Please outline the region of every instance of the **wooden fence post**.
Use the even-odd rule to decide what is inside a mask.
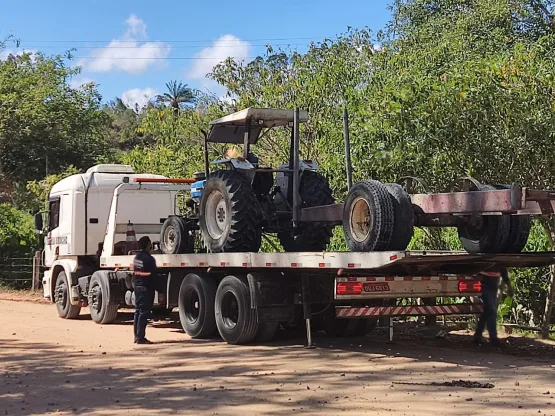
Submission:
[[[39,289],[40,283],[40,276],[41,256],[41,252],[37,251],[34,256],[33,259],[32,281],[32,291],[35,291]]]

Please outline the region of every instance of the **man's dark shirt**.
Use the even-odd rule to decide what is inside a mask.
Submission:
[[[134,271],[139,273],[139,275],[135,274],[134,279],[134,283],[135,287],[143,287],[154,291],[156,287],[157,271],[156,261],[152,255],[146,251],[141,251],[135,256],[134,263]],[[150,273],[150,276],[141,276],[139,272]]]
[[[499,287],[500,279],[499,277],[486,276],[482,276],[482,285],[483,289],[493,291],[497,291]],[[506,269],[502,269],[500,272],[501,276],[501,278],[505,284],[509,284],[509,278],[508,273]]]

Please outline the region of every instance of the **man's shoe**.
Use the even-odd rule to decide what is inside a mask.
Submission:
[[[142,339],[138,340],[135,342],[138,344],[152,344],[152,342],[145,338]]]
[[[482,342],[482,337],[480,336],[474,336],[473,339],[473,343],[474,343],[479,346],[482,345],[483,341]]]

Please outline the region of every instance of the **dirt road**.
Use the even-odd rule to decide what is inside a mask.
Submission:
[[[117,324],[102,326],[94,324],[86,314],[80,320],[70,321],[57,318],[54,305],[0,300],[0,415],[83,414],[106,415],[197,414],[218,415],[289,415],[293,414],[344,415],[378,414],[383,415],[406,415],[555,414],[555,346],[532,340],[508,340],[511,344],[502,354],[488,348],[472,346],[468,336],[450,334],[446,339],[410,334],[400,334],[395,343],[389,344],[383,334],[341,341],[320,335],[314,337],[319,348],[312,350],[303,349],[303,338],[289,339],[285,337],[266,346],[229,346],[218,340],[204,341],[190,340],[175,322],[160,322],[148,328],[147,336],[157,344],[137,347],[132,342],[132,316],[128,314]],[[494,384],[493,388],[476,389],[429,385],[461,379]],[[534,357],[525,357],[529,350]]]

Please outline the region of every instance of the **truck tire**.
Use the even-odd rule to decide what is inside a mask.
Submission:
[[[458,234],[463,247],[467,252],[472,254],[481,253],[500,253],[506,245],[509,234],[510,224],[510,218],[506,215],[493,215],[487,216],[482,215],[470,217],[466,223],[458,226]],[[494,186],[486,185],[480,185],[474,190],[481,191],[495,190]]]
[[[180,286],[178,302],[180,322],[185,332],[192,338],[205,338],[211,336],[216,330],[215,309],[214,305],[217,288],[217,284],[213,277],[205,274],[190,273],[185,276]]]
[[[395,221],[395,213],[392,199],[385,185],[378,181],[370,180],[355,184],[350,190],[344,205],[343,219],[342,223],[346,241],[351,251],[357,252],[380,251],[390,250]]]
[[[258,252],[261,244],[260,208],[250,184],[240,172],[223,170],[211,173],[205,185],[200,205],[200,212],[199,225],[204,242],[208,250],[212,252]]]
[[[392,250],[405,250],[411,241],[414,231],[414,212],[411,200],[408,194],[401,185],[393,183],[384,184],[391,196],[394,209],[394,218],[395,218],[392,238],[390,248]]]
[[[94,322],[98,324],[110,324],[116,319],[119,307],[119,304],[110,304],[110,284],[106,273],[99,272],[95,272],[92,277],[90,282],[88,298],[91,316]]]
[[[250,307],[250,293],[247,279],[243,276],[226,276],[220,283],[216,293],[215,306],[216,322],[218,330],[222,338],[229,344],[244,344],[253,340],[258,330],[258,322],[256,310]]]
[[[164,254],[173,254],[194,253],[194,235],[190,235],[185,222],[183,219],[177,216],[171,216],[165,220],[160,233],[160,248]]]
[[[55,286],[54,298],[56,303],[57,310],[60,317],[66,319],[74,319],[78,317],[80,313],[81,309],[81,305],[72,305],[70,298],[70,285],[67,277],[65,271],[61,271],[57,276]]]
[[[525,247],[528,241],[532,223],[531,216],[527,215],[516,216],[512,215],[510,218],[509,232],[506,244],[502,249],[502,253],[516,254],[520,253]]]
[[[527,215],[512,215],[508,217],[510,222],[509,229],[509,233],[506,244],[501,250],[503,253],[516,254],[521,253],[528,241],[532,223],[531,216]],[[510,186],[502,185],[498,185],[495,189],[510,189]]]
[[[258,328],[258,330],[254,339],[256,343],[257,341],[262,343],[271,341],[275,336],[279,326],[279,322],[260,322]]]
[[[282,246],[286,252],[293,252],[300,251],[311,252],[324,251],[327,247],[331,238],[334,226],[324,223],[305,223],[300,225],[296,238],[293,234],[291,229],[282,231],[278,233],[278,238]],[[316,172],[310,171],[304,171],[301,178],[299,190],[301,201],[301,208],[330,205],[335,203],[329,183],[325,177]],[[293,201],[289,201],[291,205]]]

